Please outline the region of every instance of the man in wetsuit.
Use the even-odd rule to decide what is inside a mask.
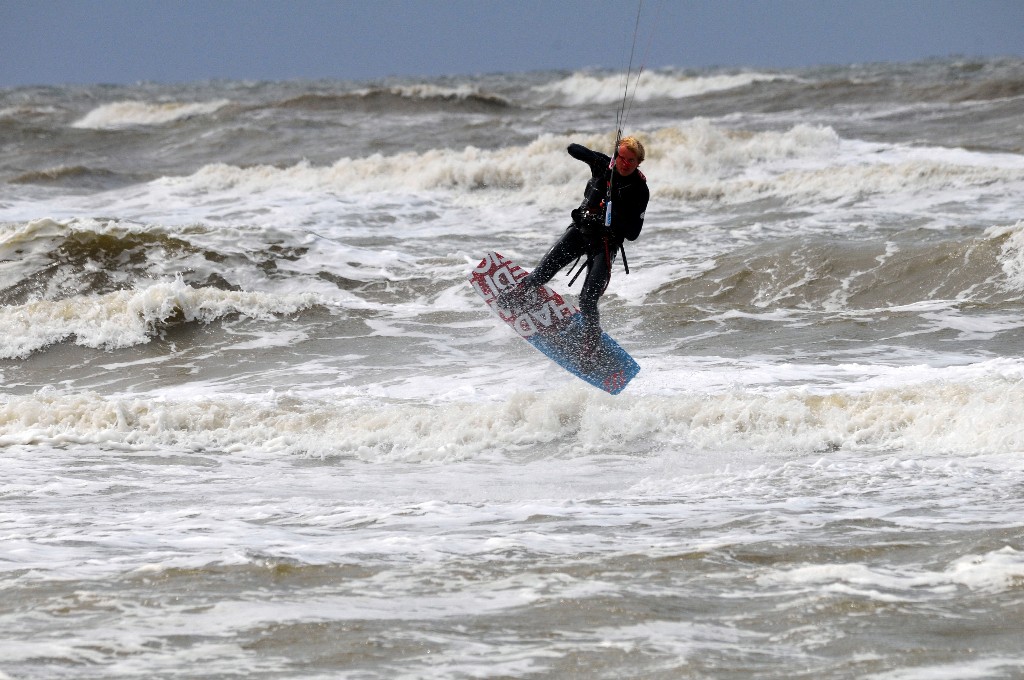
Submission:
[[[598,302],[610,281],[612,264],[624,240],[635,241],[641,231],[649,198],[649,191],[645,176],[637,169],[645,156],[644,146],[637,138],[630,136],[620,140],[614,161],[607,155],[574,143],[567,148],[571,156],[588,164],[592,174],[580,207],[572,211],[573,222],[546,254],[533,272],[498,296],[498,305],[515,312],[521,311],[531,291],[549,281],[561,269],[582,256],[586,256],[587,273],[579,298],[579,307],[584,319],[583,354],[585,358],[595,350],[600,341],[601,331],[599,320]],[[612,208],[610,227],[605,225],[606,202],[610,183]]]

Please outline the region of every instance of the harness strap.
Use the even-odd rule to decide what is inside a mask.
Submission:
[[[608,238],[603,236],[602,240],[605,252],[607,266],[608,268],[608,276],[602,289],[602,294],[606,290],[611,278],[613,269],[612,268],[612,261],[610,256]]]
[[[583,271],[589,267],[591,260],[588,256],[588,258],[572,277],[568,285],[570,288],[576,280]],[[577,263],[582,259],[582,254],[576,261],[570,269],[570,273],[573,267],[574,269]]]
[[[610,264],[611,260],[609,246],[609,239],[603,236],[602,241],[605,253],[606,260],[609,264],[609,269],[608,278],[602,291],[606,290],[607,286],[610,281],[613,270]],[[571,287],[583,271],[588,269],[593,261],[593,257],[588,257],[575,273],[570,280],[568,286]],[[623,263],[627,275],[629,272],[625,257],[624,247],[620,243],[620,251],[623,256]],[[577,265],[582,258],[582,254],[573,264],[569,272]]]

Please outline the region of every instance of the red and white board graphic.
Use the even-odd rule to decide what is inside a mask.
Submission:
[[[499,294],[526,276],[528,272],[509,259],[492,251],[470,272],[468,279],[472,286],[494,313],[498,315],[513,331],[566,370],[587,382],[611,394],[618,394],[639,371],[639,365],[606,333],[602,334],[600,345],[591,356],[584,358],[581,354],[580,342],[583,326],[582,313],[549,286],[542,286],[535,289],[522,309],[514,311],[501,306],[497,299]]]

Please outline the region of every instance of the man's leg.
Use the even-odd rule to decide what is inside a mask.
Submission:
[[[560,239],[550,248],[530,275],[521,281],[532,287],[544,285],[552,279],[556,273],[568,264],[586,252],[589,244],[587,239],[571,224]]]
[[[585,356],[593,354],[600,342],[601,332],[598,302],[605,291],[610,280],[611,272],[611,263],[608,256],[609,252],[600,246],[597,252],[591,253],[591,264],[583,285],[579,299],[579,305],[584,321],[584,332],[582,340],[582,351]]]
[[[574,226],[570,226],[555,244],[549,249],[533,272],[519,281],[516,285],[508,287],[497,296],[498,306],[517,314],[528,305],[530,293],[536,288],[545,284],[552,279],[557,272],[585,252],[588,242]]]

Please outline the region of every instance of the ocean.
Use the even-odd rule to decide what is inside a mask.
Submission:
[[[0,94],[0,678],[651,679],[1024,678],[1024,60],[960,58],[781,70],[664,68],[642,73],[622,129],[643,139],[651,199],[642,236],[626,248],[630,272],[617,265],[601,305],[603,327],[639,362],[640,374],[616,397],[581,382],[523,343],[482,304],[466,277],[487,251],[496,250],[531,269],[569,223],[589,173],[565,152],[571,142],[611,152],[625,74],[596,70],[410,79],[16,87]],[[580,288],[563,272],[550,284],[573,301]]]

